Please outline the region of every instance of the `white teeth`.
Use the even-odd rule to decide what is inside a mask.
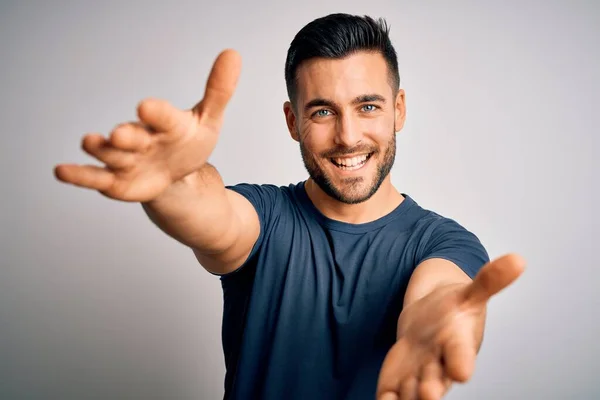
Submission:
[[[337,164],[339,168],[346,170],[351,169],[357,169],[361,167],[366,161],[369,155],[363,155],[355,157],[347,158],[336,158],[332,160]]]
[[[367,155],[363,155],[361,156],[349,158],[338,158],[334,159],[335,162],[340,165],[348,167],[353,167],[363,163],[367,159]]]

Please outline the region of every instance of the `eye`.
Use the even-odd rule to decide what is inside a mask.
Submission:
[[[366,112],[372,112],[376,110],[377,108],[377,106],[372,104],[366,104],[362,106],[362,110]]]
[[[313,116],[320,117],[325,117],[330,115],[331,114],[329,110],[325,109],[319,109],[321,110],[317,110],[313,115]]]

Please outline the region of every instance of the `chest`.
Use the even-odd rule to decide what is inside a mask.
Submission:
[[[308,331],[315,321],[326,321],[339,329],[358,331],[379,327],[387,321],[395,321],[401,309],[403,296],[414,267],[416,247],[412,242],[411,232],[386,227],[368,232],[346,232],[327,229],[316,222],[298,220],[277,222],[266,234],[257,266],[254,292],[259,293],[264,302],[264,306],[276,311],[278,317],[289,315],[297,326],[305,325]]]

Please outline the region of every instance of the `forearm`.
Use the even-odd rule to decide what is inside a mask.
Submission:
[[[231,228],[235,215],[230,199],[221,177],[216,169],[211,164],[206,164],[201,169],[174,183],[157,198],[141,205],[150,219],[164,232],[181,243],[206,254],[217,253],[226,249],[234,239],[230,236],[234,233]]]

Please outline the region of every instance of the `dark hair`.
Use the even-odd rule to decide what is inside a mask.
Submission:
[[[347,14],[337,13],[316,19],[304,26],[296,35],[290,45],[287,55],[285,67],[285,78],[289,99],[294,105],[297,87],[296,72],[301,63],[313,58],[321,58],[340,59],[359,51],[369,51],[381,53],[388,65],[392,86],[394,91],[398,90],[400,82],[396,52],[389,38],[389,27],[385,20],[381,18],[376,20],[368,16],[358,16]]]

